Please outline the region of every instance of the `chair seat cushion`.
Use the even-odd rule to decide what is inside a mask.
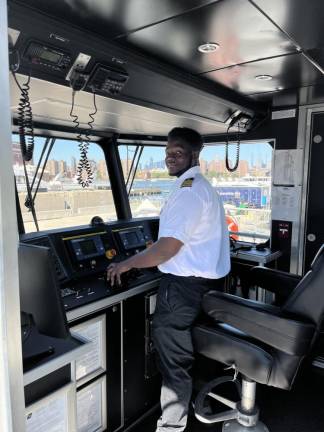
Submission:
[[[271,353],[270,346],[266,352],[264,345],[238,330],[228,325],[222,324],[214,324],[212,328],[202,324],[197,324],[193,329],[193,339],[196,352],[226,365],[231,365],[235,364],[240,373],[259,383],[268,384],[270,377],[274,359]]]

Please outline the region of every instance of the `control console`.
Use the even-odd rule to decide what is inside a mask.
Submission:
[[[98,227],[87,227],[56,232],[40,236],[36,235],[32,238],[28,234],[23,241],[33,244],[43,244],[50,248],[59,277],[61,292],[65,309],[69,310],[80,306],[127,290],[159,278],[159,273],[157,269],[132,269],[128,272],[121,275],[121,284],[110,285],[106,278],[106,270],[110,263],[119,262],[150,247],[153,242],[149,220],[140,221],[118,222],[107,225],[103,224]]]
[[[147,225],[130,223],[115,226],[93,231],[63,236],[62,240],[69,259],[71,273],[72,279],[62,287],[62,294],[64,305],[67,310],[99,299],[100,298],[119,293],[157,278],[159,275],[158,269],[132,269],[128,272],[121,275],[121,284],[110,285],[106,278],[106,270],[110,263],[123,261],[129,257],[142,251],[149,247],[153,242],[150,231]]]

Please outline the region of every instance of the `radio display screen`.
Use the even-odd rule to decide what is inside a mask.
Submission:
[[[58,64],[62,56],[62,55],[49,50],[43,50],[40,54],[40,58],[49,62],[56,64]]]

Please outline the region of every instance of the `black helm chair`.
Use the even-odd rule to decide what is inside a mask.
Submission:
[[[242,390],[238,383],[241,401],[236,403],[212,392],[220,383],[231,380],[231,378],[219,378],[209,383],[200,391],[195,404],[195,413],[197,418],[206,423],[224,421],[223,431],[232,432],[251,432],[268,431],[267,427],[258,420],[258,410],[255,404],[255,389],[257,383],[288,390],[290,389],[303,360],[309,353],[319,333],[324,315],[324,244],[314,259],[310,270],[300,281],[281,307],[264,304],[232,295],[215,291],[208,292],[203,299],[203,310],[212,319],[208,323],[200,322],[193,328],[193,335],[195,350],[202,355],[234,368],[242,375]],[[204,407],[204,401],[207,395],[232,408],[223,413],[212,415],[207,413]],[[277,288],[284,284],[288,276],[283,276],[281,272],[277,272],[278,276],[275,281],[275,271],[257,268],[255,272],[259,280],[269,281],[268,274]]]

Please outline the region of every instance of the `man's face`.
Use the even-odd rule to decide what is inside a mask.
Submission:
[[[193,153],[189,145],[181,141],[176,140],[168,141],[166,148],[166,155],[165,160],[168,171],[170,176],[175,176],[179,173],[183,173],[184,172],[191,167],[192,161],[192,155]]]

